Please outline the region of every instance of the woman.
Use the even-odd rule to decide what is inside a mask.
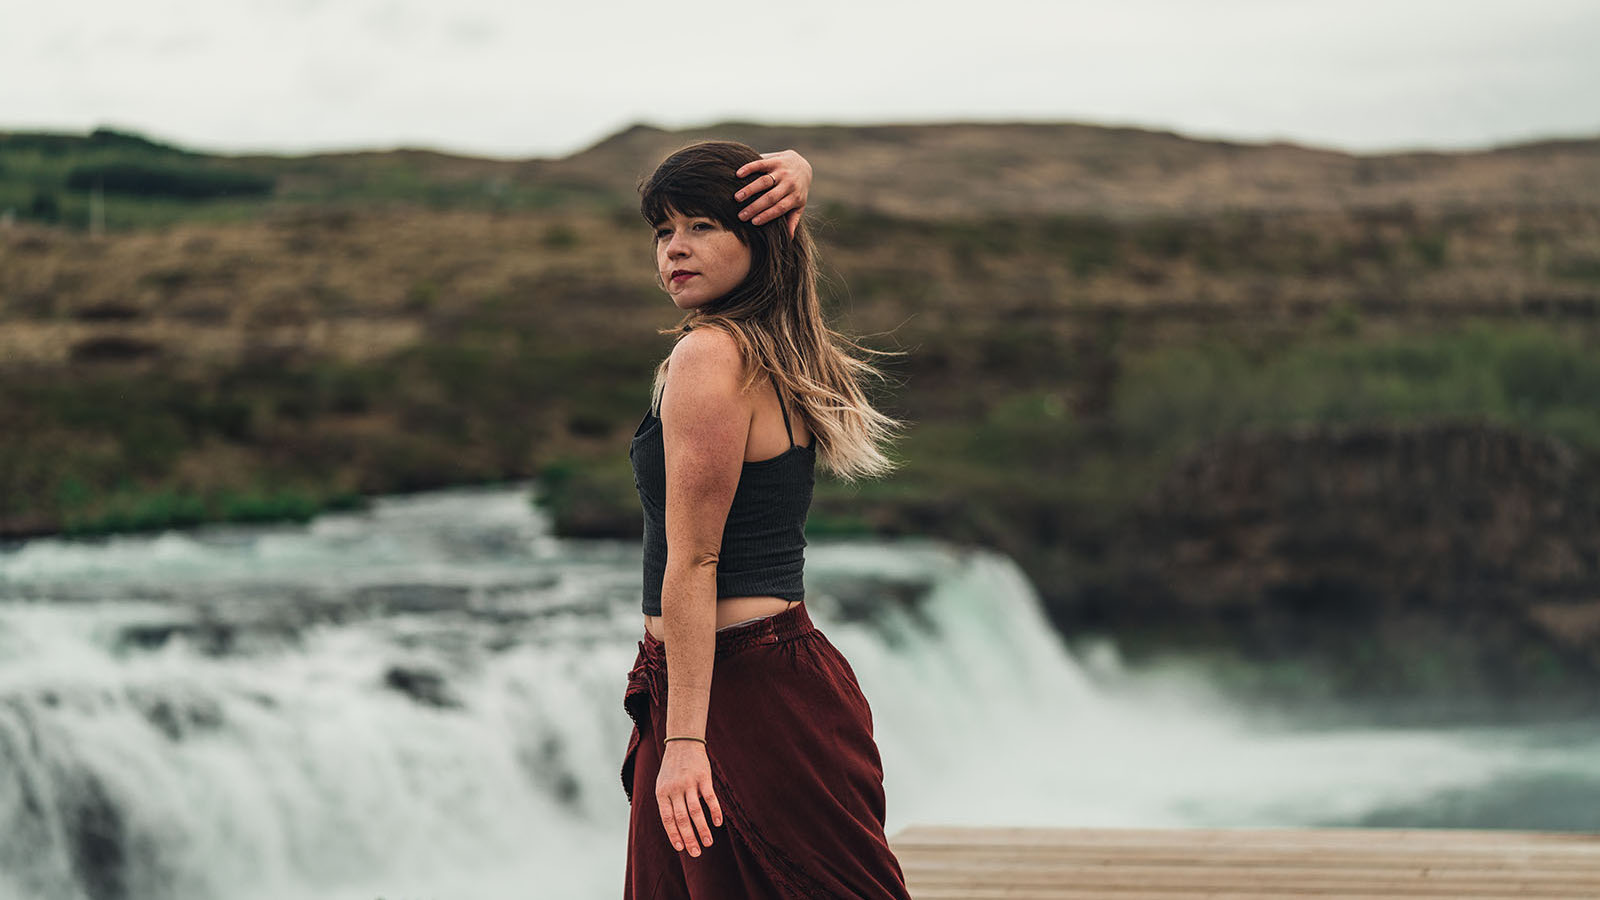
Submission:
[[[684,318],[665,333],[677,336],[671,355],[657,368],[651,402],[629,448],[644,515],[644,633],[623,704],[635,723],[621,772],[631,805],[625,898],[908,898],[902,871],[885,837],[883,775],[868,703],[848,662],[809,618],[803,599],[804,529],[819,454],[831,472],[846,479],[883,474],[896,467],[877,447],[902,423],[874,410],[857,380],[880,372],[845,349],[864,350],[824,324],[817,294],[815,248],[801,215],[810,169],[797,157],[762,157],[743,143],[703,142],[673,153],[641,186],[641,212],[653,231],[658,279]],[[764,189],[762,210],[740,214],[737,203]]]

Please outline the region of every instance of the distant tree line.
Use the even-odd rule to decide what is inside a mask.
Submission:
[[[274,190],[275,178],[271,176],[212,167],[180,166],[125,161],[85,164],[73,167],[67,174],[65,185],[70,190],[91,190],[98,186],[106,192],[149,197],[171,197],[185,199],[204,199],[228,196],[257,196],[270,194]]]
[[[0,152],[38,152],[51,157],[88,150],[116,149],[194,157],[194,153],[175,146],[154,141],[139,134],[101,127],[87,135],[63,133],[39,132],[0,133]]]

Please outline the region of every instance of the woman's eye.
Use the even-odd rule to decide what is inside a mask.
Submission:
[[[715,224],[704,222],[697,222],[690,226],[691,230],[708,229],[715,229]],[[655,236],[658,240],[667,236],[671,233],[672,228],[662,228],[655,231]]]

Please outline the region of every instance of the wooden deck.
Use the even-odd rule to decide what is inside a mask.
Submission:
[[[1442,829],[1288,828],[1260,829],[987,828],[910,826],[890,838],[915,900],[1004,898],[1008,900],[1114,898],[1118,900],[1313,898],[1320,900],[1378,900],[1382,898],[1562,898],[1600,900],[1600,834]]]

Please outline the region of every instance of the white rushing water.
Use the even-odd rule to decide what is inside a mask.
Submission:
[[[98,540],[33,539],[0,552],[0,900],[256,900],[260,898],[609,898],[621,893],[628,809],[618,773],[631,725],[620,701],[641,634],[639,543],[555,539],[524,484],[381,499],[370,512],[324,515],[305,527],[218,527]],[[912,824],[1164,826],[1256,826],[1331,823],[1471,797],[1530,778],[1549,794],[1594,798],[1600,763],[1595,729],[1553,735],[1515,729],[1295,730],[1232,708],[1197,680],[1124,680],[1111,643],[1074,660],[1046,621],[1027,579],[1005,557],[923,541],[812,541],[808,547],[807,604],[813,619],[850,661],[869,700],[886,773],[889,836]]]

